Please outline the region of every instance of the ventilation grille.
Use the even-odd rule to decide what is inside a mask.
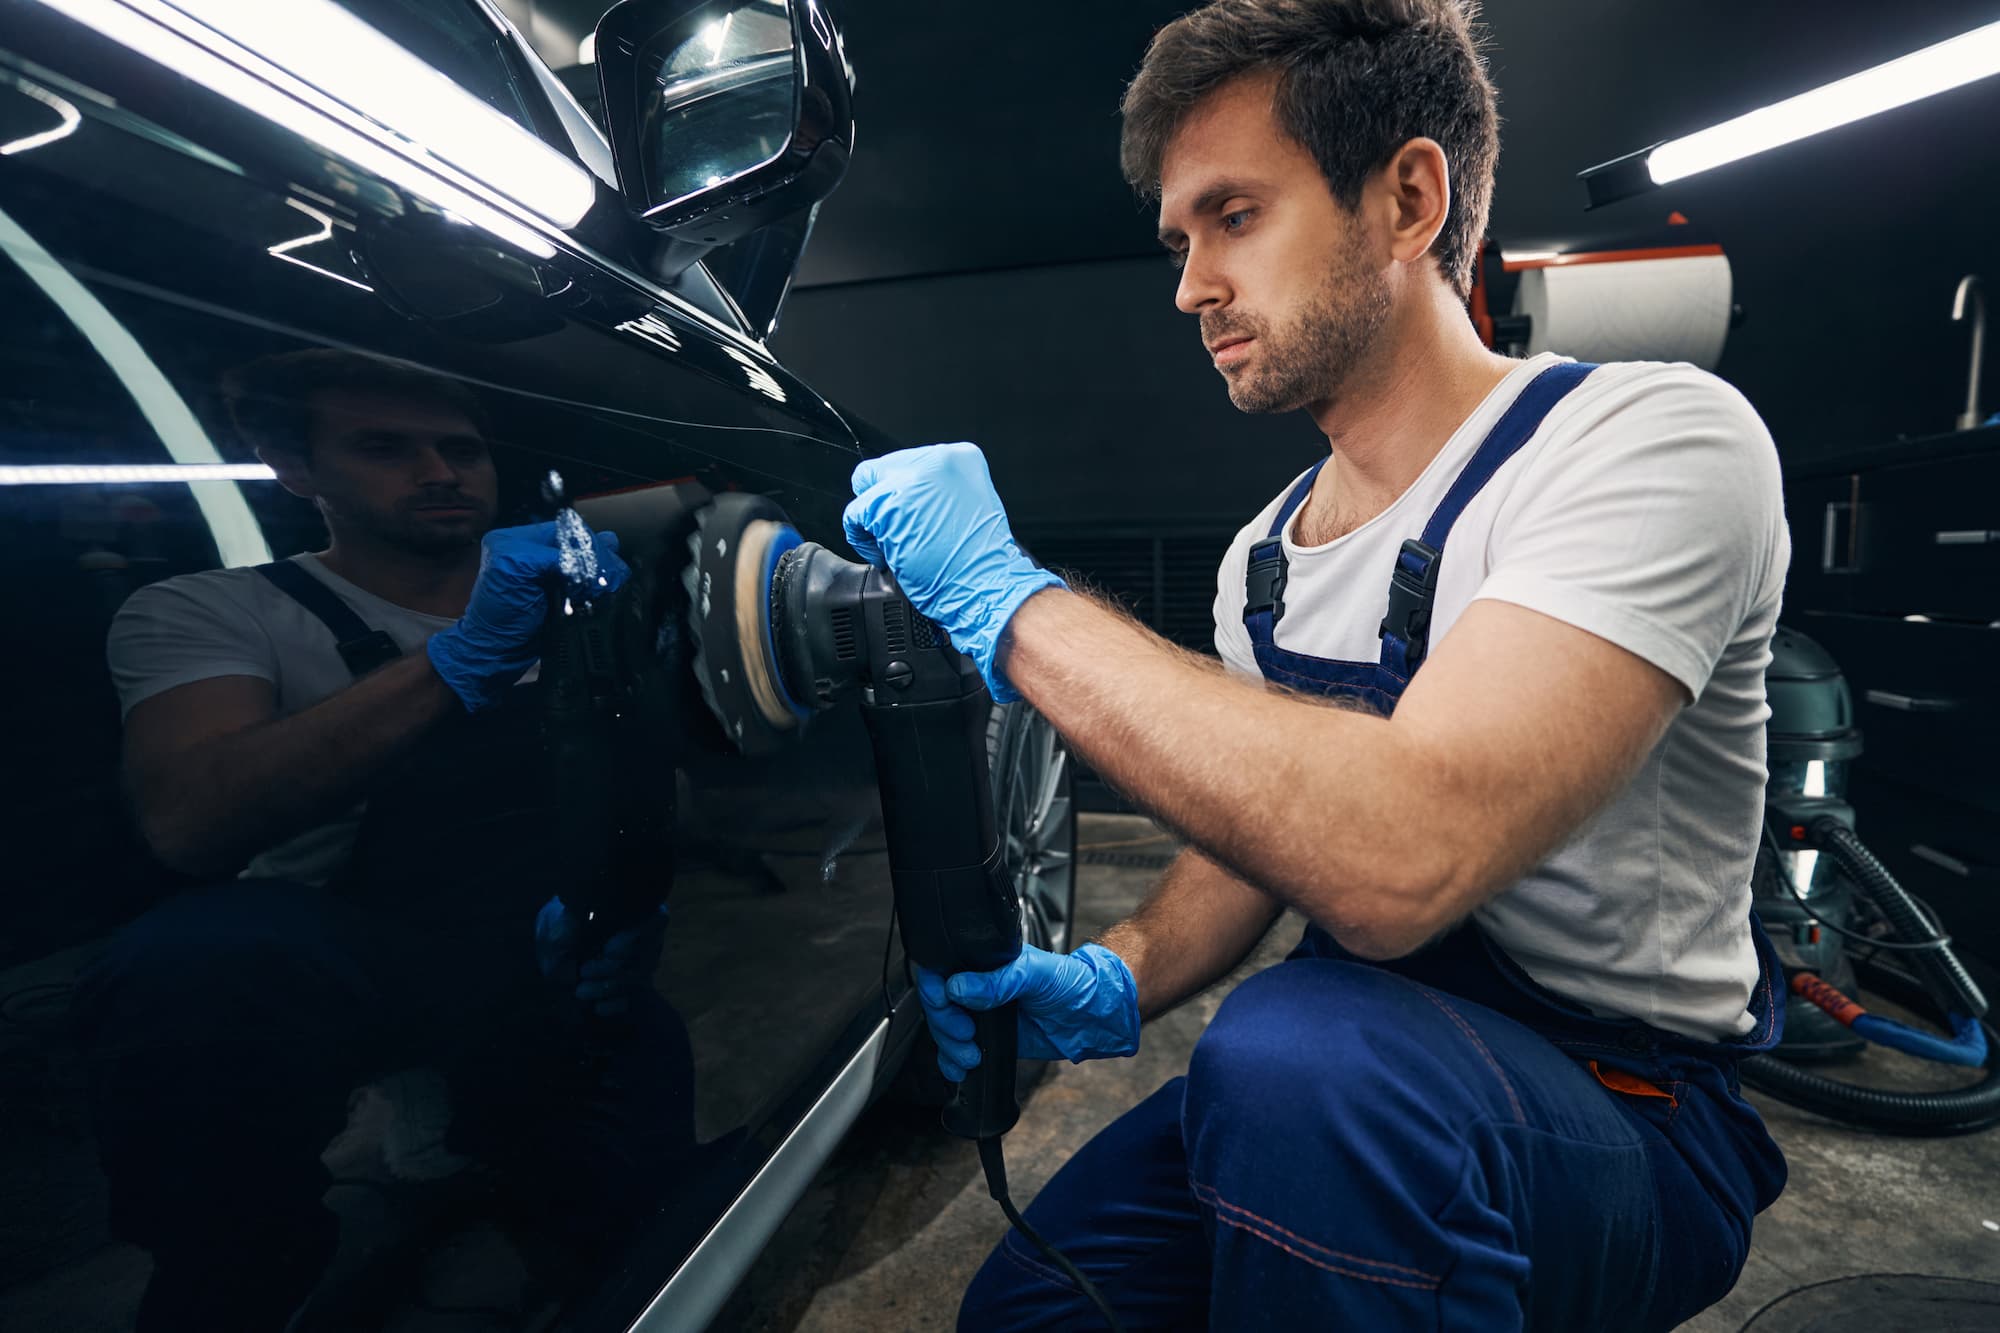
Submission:
[[[893,598],[883,602],[883,617],[884,647],[891,657],[906,656],[910,651],[910,641],[905,602]]]
[[[1213,653],[1213,610],[1217,569],[1235,530],[1218,528],[1176,529],[1151,534],[1105,535],[1074,527],[1042,529],[1026,535],[1023,544],[1040,563],[1063,572],[1075,582],[1114,598],[1154,631],[1185,648]]]
[[[857,641],[852,610],[840,607],[832,612],[832,635],[836,658],[840,661],[851,661],[857,656]]]
[[[940,640],[934,624],[925,617],[919,615],[915,617],[913,628],[915,645],[919,651],[934,650]]]

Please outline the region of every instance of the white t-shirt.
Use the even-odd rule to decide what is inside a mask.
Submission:
[[[1753,1025],[1746,1008],[1759,971],[1747,920],[1766,773],[1764,676],[1790,554],[1775,444],[1754,409],[1732,386],[1686,363],[1610,363],[1597,369],[1553,408],[1539,429],[1468,504],[1444,544],[1430,638],[1434,651],[1473,599],[1495,599],[1527,607],[1613,642],[1674,676],[1692,697],[1626,788],[1537,869],[1475,911],[1477,922],[1538,982],[1589,1007],[1707,1040],[1741,1036]],[[1320,547],[1299,547],[1288,521],[1282,538],[1289,571],[1276,645],[1311,657],[1376,662],[1392,570],[1403,540],[1420,536],[1426,522],[1497,419],[1539,372],[1568,358],[1545,353],[1520,364],[1481,404],[1404,494],[1367,524]],[[1290,485],[1234,538],[1219,570],[1215,646],[1232,671],[1259,676],[1243,615],[1248,547],[1267,536]]]
[[[211,570],[167,579],[135,591],[118,609],[107,638],[107,657],[124,716],[147,698],[195,681],[228,676],[253,676],[273,683],[277,717],[298,713],[353,683],[331,630],[299,602],[250,568]],[[351,851],[366,805],[360,801],[340,816],[256,855],[242,876],[282,878],[320,886],[332,877]],[[385,631],[405,654],[418,650],[432,634],[455,623],[453,619],[417,612],[387,601],[332,573],[311,553],[290,558],[344,601],[372,629]]]

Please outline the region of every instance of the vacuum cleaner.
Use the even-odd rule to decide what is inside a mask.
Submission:
[[[1907,892],[1860,839],[1847,796],[1849,765],[1863,753],[1846,681],[1825,649],[1795,629],[1778,629],[1767,674],[1769,771],[1763,833],[1754,882],[1755,906],[1785,965],[1788,992],[1785,1037],[1771,1054],[1747,1058],[1739,1067],[1743,1082],[1789,1104],[1847,1123],[1885,1132],[1932,1135],[1971,1132],[2000,1123],[2000,1037],[1986,1021],[1989,1006],[1933,914]],[[1986,1071],[1978,1082],[1952,1091],[1904,1093],[1870,1088],[1829,1077],[1815,1067],[1858,1056],[1872,1042],[1927,1060]],[[1858,983],[1938,1023],[1942,1035],[1871,1012],[1850,996]]]

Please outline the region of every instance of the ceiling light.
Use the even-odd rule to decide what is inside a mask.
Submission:
[[[273,481],[276,474],[268,465],[255,464],[114,464],[110,465],[0,465],[0,485],[23,486],[131,484],[175,484],[195,482]]]
[[[1578,173],[1589,193],[1589,207],[1596,207],[2000,73],[2000,22],[1995,22],[1897,59],[1683,137],[1655,145]]]
[[[331,0],[289,0],[282,5],[263,0],[169,0],[178,9],[415,144],[462,169],[561,227],[575,226],[596,198],[589,175],[517,122],[475,96]]]
[[[0,248],[70,321],[117,378],[172,459],[200,468],[228,466],[170,380],[133,335],[91,291],[9,215],[0,210]],[[266,563],[273,557],[261,528],[237,485],[193,487],[192,496],[214,542],[221,565],[233,567]]]
[[[503,240],[538,257],[553,258],[556,249],[530,227],[456,182],[472,177],[469,169],[457,174],[443,154],[382,126],[365,124],[342,110],[337,99],[214,32],[161,0],[41,0],[44,4],[312,142],[321,148],[442,208],[460,214]],[[587,188],[590,179],[572,166]],[[539,149],[552,152],[537,140],[530,140]]]

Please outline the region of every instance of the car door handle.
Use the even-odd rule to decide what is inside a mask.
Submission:
[[[1822,529],[1821,570],[1825,573],[1855,573],[1859,571],[1857,544],[1858,505],[1851,502],[1829,502],[1825,505]]]
[[[1899,711],[1918,713],[1938,713],[1954,711],[1959,706],[1957,700],[1943,697],[1915,696],[1888,691],[1871,689],[1865,692],[1864,698],[1870,703]]]

